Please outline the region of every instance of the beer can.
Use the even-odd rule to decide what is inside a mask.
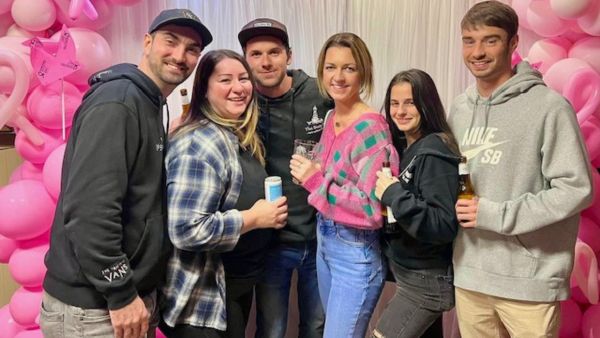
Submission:
[[[264,183],[265,191],[265,199],[271,202],[282,196],[282,182],[281,177],[277,176],[271,176],[266,178]]]

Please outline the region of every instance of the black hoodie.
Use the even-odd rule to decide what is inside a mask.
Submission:
[[[164,155],[166,139],[162,121],[162,107],[164,100],[157,85],[134,65],[120,64],[98,73],[89,80],[91,86],[75,115],[63,162],[61,189],[51,233],[50,247],[45,260],[47,272],[43,287],[49,294],[65,303],[84,308],[101,308],[118,309],[128,304],[138,295],[142,296],[154,290],[162,279],[170,246],[166,230],[166,209]]]
[[[316,240],[316,214],[315,209],[307,203],[308,193],[303,187],[292,182],[289,165],[293,150],[294,139],[319,141],[323,127],[323,121],[327,112],[333,108],[333,102],[320,94],[317,87],[316,79],[309,76],[301,70],[290,70],[287,75],[292,76],[292,88],[281,97],[273,98],[258,95],[261,114],[259,127],[266,149],[266,170],[269,175],[280,176],[282,180],[283,193],[288,198],[288,214],[287,225],[277,232],[276,238],[279,242],[288,243],[302,243]]]
[[[413,143],[403,154],[400,169],[399,183],[395,183],[386,189],[382,197],[382,203],[391,207],[394,216],[397,220],[398,230],[394,233],[383,233],[383,250],[387,257],[400,265],[410,269],[445,268],[452,263],[452,243],[458,231],[458,223],[455,212],[455,207],[458,191],[458,165],[459,157],[451,152],[446,144],[435,134],[430,134]]]

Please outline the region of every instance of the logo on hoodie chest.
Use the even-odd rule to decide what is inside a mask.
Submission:
[[[468,160],[472,160],[481,153],[482,155],[479,160],[480,163],[496,165],[501,159],[503,154],[502,150],[496,149],[501,145],[508,142],[507,140],[496,142],[495,143],[497,128],[492,128],[474,127],[466,130],[461,141],[461,148],[472,146],[469,150],[463,151],[463,155],[467,157]]]
[[[164,140],[162,136],[160,138],[160,142],[156,144],[155,143],[155,148],[157,152],[162,152],[164,149]]]
[[[323,128],[323,119],[319,117],[318,112],[316,105],[312,107],[312,114],[311,119],[306,122],[305,130],[308,135],[319,133],[322,132]]]

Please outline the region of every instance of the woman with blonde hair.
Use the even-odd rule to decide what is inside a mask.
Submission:
[[[317,249],[317,271],[320,297],[326,314],[324,337],[364,337],[372,313],[383,287],[386,271],[379,244],[379,230],[382,225],[381,206],[375,195],[376,172],[387,162],[391,162],[393,168],[398,168],[398,158],[384,117],[364,102],[362,97],[369,98],[373,87],[373,66],[371,56],[365,43],[353,33],[338,33],[329,38],[321,50],[318,63],[318,83],[321,93],[334,99],[335,108],[328,114],[316,154],[316,162],[294,154],[290,163],[291,173],[310,193],[308,201],[318,210]]]
[[[231,324],[226,304],[225,270],[222,260],[223,253],[238,248],[241,235],[248,232],[259,233],[255,229],[280,228],[285,225],[287,214],[286,198],[282,197],[273,202],[268,202],[263,199],[262,183],[266,175],[264,168],[264,150],[256,131],[258,111],[253,90],[254,83],[251,71],[245,60],[235,52],[227,50],[216,50],[208,53],[201,59],[196,74],[190,114],[172,134],[167,155],[168,234],[175,248],[168,264],[166,284],[162,290],[163,298],[161,330],[168,336],[181,337],[219,337],[230,326],[246,326],[241,317]],[[269,239],[268,234],[262,234],[250,241],[254,250],[244,247],[249,257],[260,256]],[[250,268],[257,268],[257,264],[250,264]]]

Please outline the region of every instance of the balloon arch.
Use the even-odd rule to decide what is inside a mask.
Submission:
[[[0,189],[0,262],[7,263],[13,279],[21,286],[13,295],[9,304],[0,309],[0,338],[40,337],[38,314],[42,291],[41,285],[45,271],[43,257],[48,248],[49,231],[60,188],[61,165],[72,117],[87,87],[87,78],[95,72],[109,66],[112,59],[110,45],[95,31],[110,23],[115,5],[135,5],[139,0],[22,0],[0,0],[0,127],[7,124],[16,129],[15,149],[24,161],[12,174],[8,185]],[[600,0],[512,0],[511,4],[519,16],[522,33],[526,31],[537,37],[525,57],[543,73],[546,83],[569,100],[575,109],[588,150],[591,163],[594,168],[600,167]],[[599,273],[597,255],[600,251],[600,174],[594,169],[595,198],[592,206],[582,213],[574,269],[572,277],[572,298],[562,303],[561,337],[600,337]],[[59,54],[57,50],[60,44],[71,47],[71,53]],[[520,61],[522,56],[515,54],[512,61]]]

